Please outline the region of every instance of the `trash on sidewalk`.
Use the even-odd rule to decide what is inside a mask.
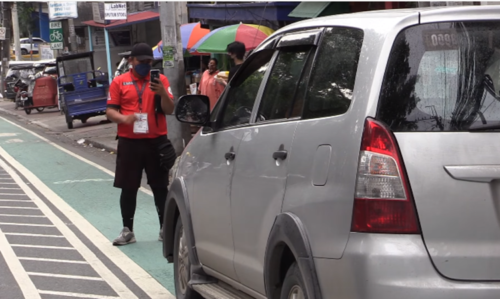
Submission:
[[[82,144],[84,144],[85,140],[86,139],[81,138],[83,139],[80,139],[76,142],[81,145]]]

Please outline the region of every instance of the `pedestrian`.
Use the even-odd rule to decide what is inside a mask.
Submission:
[[[220,79],[217,81],[225,86],[227,85],[227,84],[232,78],[238,69],[240,68],[244,61],[245,51],[246,53],[246,48],[245,44],[241,42],[236,41],[227,45],[227,50],[226,48],[227,53],[233,61],[235,65],[229,69],[228,80]]]
[[[109,120],[118,124],[118,144],[114,187],[121,189],[120,204],[123,228],[118,237],[113,241],[113,245],[124,245],[136,242],[133,228],[138,189],[140,188],[143,169],[146,173],[148,182],[151,187],[153,193],[160,226],[160,233],[159,240],[162,240],[163,211],[167,195],[168,177],[168,171],[172,166],[176,157],[175,152],[167,136],[167,127],[165,114],[171,114],[174,109],[173,95],[171,93],[168,79],[162,73],[156,82],[150,82],[150,72],[153,60],[153,53],[151,47],[144,43],[137,43],[132,49],[129,62],[132,67],[130,71],[115,78],[110,85],[106,114]]]
[[[208,69],[204,72],[200,81],[198,90],[198,94],[200,94],[208,96],[210,104],[210,111],[213,109],[224,89],[224,86],[217,82],[216,77],[219,72],[218,67],[217,69],[218,61],[216,58],[211,58],[208,65]]]

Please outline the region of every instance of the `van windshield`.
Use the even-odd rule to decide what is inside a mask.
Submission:
[[[381,91],[377,118],[383,121],[394,131],[465,131],[483,126],[500,126],[500,22],[460,22],[425,24],[407,28],[398,35],[392,48]]]

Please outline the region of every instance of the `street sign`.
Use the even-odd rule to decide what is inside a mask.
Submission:
[[[0,40],[5,40],[6,38],[6,28],[4,27],[0,27]]]
[[[65,19],[72,18],[78,18],[78,6],[76,1],[52,1],[48,3],[49,11],[49,19],[52,21]]]
[[[50,22],[49,26],[50,32],[49,30],[50,38],[50,45],[52,50],[62,50],[63,48],[63,36],[62,23],[58,21],[59,22]]]
[[[127,18],[127,3],[115,3],[111,4],[105,4],[105,20],[126,20]]]

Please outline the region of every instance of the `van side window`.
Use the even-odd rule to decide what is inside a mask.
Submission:
[[[363,31],[359,29],[349,28],[341,28],[338,27],[326,29],[320,45],[317,57],[314,64],[307,96],[307,100],[303,115],[305,119],[333,116],[343,114],[348,110],[352,99],[355,80],[363,39]]]
[[[249,58],[244,64],[236,76],[231,81],[226,100],[223,106],[221,127],[237,126],[249,123],[254,104],[262,81],[267,70],[274,52],[273,50],[263,50],[259,53],[257,53]]]
[[[311,46],[300,46],[298,47],[292,47],[282,48],[278,54],[278,56],[270,74],[260,105],[257,120],[257,122],[280,119],[285,119],[295,116],[300,116],[303,103],[297,101],[299,105],[293,105],[299,89],[299,83],[302,77],[307,77],[309,70],[305,68],[308,60],[314,53],[316,48]],[[298,115],[297,114],[295,111],[299,111]]]

